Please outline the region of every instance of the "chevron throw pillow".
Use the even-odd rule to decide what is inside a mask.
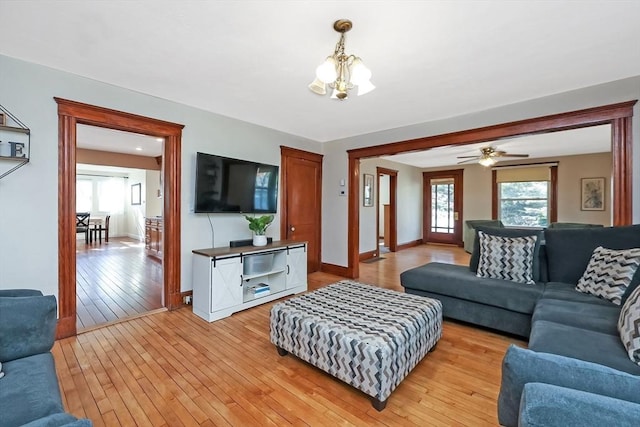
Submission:
[[[626,349],[631,360],[640,366],[640,287],[637,287],[631,294],[623,306],[620,313],[618,323],[618,329],[622,342]]]
[[[480,255],[476,277],[492,278],[512,281],[527,284],[535,284],[533,277],[533,270],[534,252],[537,239],[537,236],[515,237],[509,237],[495,236],[478,231]]]
[[[586,269],[582,276],[577,283],[576,290],[606,299],[617,305],[621,304],[622,297],[632,280],[634,275],[640,264],[640,248],[617,250],[608,249],[598,246],[594,251]]]

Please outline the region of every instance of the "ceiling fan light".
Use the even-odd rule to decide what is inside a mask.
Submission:
[[[326,84],[318,79],[317,77],[312,83],[308,86],[311,91],[319,95],[325,95],[326,93]]]
[[[494,158],[490,157],[484,157],[480,159],[479,159],[478,163],[483,166],[488,167],[493,165],[497,162],[496,161]]]
[[[357,85],[358,87],[358,96],[364,95],[374,90],[375,86],[368,80],[367,80],[363,82],[362,82]]]
[[[334,58],[330,56],[316,69],[316,75],[317,79],[326,84],[335,81],[337,77],[336,66],[336,62]]]

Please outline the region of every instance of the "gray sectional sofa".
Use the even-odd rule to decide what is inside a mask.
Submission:
[[[575,290],[576,284],[584,272],[595,248],[599,246],[612,249],[640,248],[640,225],[622,227],[580,228],[553,228],[542,231],[530,231],[540,244],[535,253],[534,276],[535,284],[529,285],[498,279],[476,277],[479,249],[476,242],[469,267],[436,263],[432,263],[403,272],[401,282],[406,292],[438,299],[443,302],[443,316],[529,338],[528,350],[512,346],[505,355],[501,390],[498,403],[499,422],[503,425],[640,425],[640,366],[630,360],[616,327],[622,306],[598,297]],[[527,232],[502,228],[478,227],[478,231],[501,236],[521,236]],[[639,268],[622,298],[623,303],[640,281]]]
[[[27,427],[55,427],[59,426],[78,427],[92,427],[92,422],[87,419],[78,419],[64,411],[53,357],[50,351],[54,343],[57,318],[57,305],[55,296],[43,296],[41,292],[33,290],[0,290],[0,360],[3,375],[0,379],[0,425],[4,427],[22,426]]]

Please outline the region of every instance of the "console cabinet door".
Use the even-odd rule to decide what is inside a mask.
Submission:
[[[286,288],[288,289],[301,286],[307,286],[307,257],[306,246],[301,246],[299,247],[289,248],[287,258],[287,265]]]
[[[243,285],[242,272],[242,265],[239,257],[224,259],[219,259],[215,261],[215,267],[212,259],[211,280],[211,307],[213,312],[242,304]]]

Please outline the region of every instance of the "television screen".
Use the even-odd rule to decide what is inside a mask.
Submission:
[[[276,213],[277,206],[279,167],[244,160],[229,158],[203,153],[197,153],[196,165],[195,208],[195,213]]]

